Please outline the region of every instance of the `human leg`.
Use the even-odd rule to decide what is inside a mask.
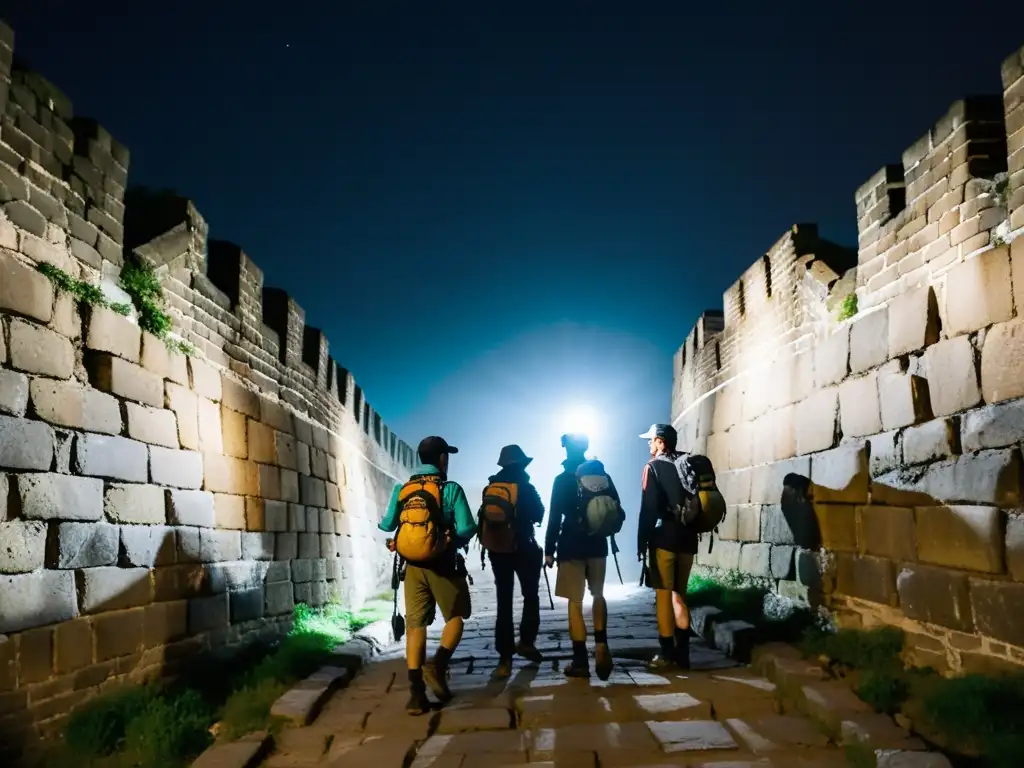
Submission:
[[[587,561],[587,584],[593,600],[592,608],[595,644],[595,667],[600,680],[607,680],[613,670],[613,662],[607,640],[607,604],[603,591],[606,576],[607,558],[594,558]]]
[[[471,604],[468,584],[465,575],[444,575],[434,572],[428,572],[428,581],[435,599],[445,621],[440,643],[431,663],[423,665],[423,679],[442,703],[452,699],[452,694],[447,684],[449,662],[462,638],[464,622],[471,614]]]
[[[586,626],[583,614],[583,601],[586,582],[586,563],[582,560],[559,562],[556,583],[556,594],[568,600],[568,620],[570,637],[572,641],[573,659],[566,671],[567,675],[573,677],[589,677],[589,668],[586,647]]]
[[[652,547],[648,552],[648,583],[655,591],[657,624],[661,651],[650,663],[651,669],[662,669],[673,665],[676,653],[675,633],[676,627],[673,605],[673,593],[676,571],[676,554],[669,551]]]
[[[693,565],[694,556],[689,554],[678,554],[676,558],[676,570],[673,597],[673,608],[675,628],[676,661],[679,666],[688,669],[690,665],[690,615],[686,600],[686,593],[689,576]]]
[[[407,566],[404,584],[406,615],[406,650],[408,674],[410,685],[410,698],[406,707],[409,714],[417,715],[425,713],[430,708],[426,693],[423,672],[426,649],[427,627],[433,622],[436,604],[428,585],[424,571],[414,566]]]
[[[515,555],[502,553],[490,553],[489,557],[494,575],[497,605],[497,616],[495,626],[495,646],[500,658],[496,676],[505,677],[511,675],[511,661],[515,648],[515,638],[513,604],[513,595],[515,575],[514,560]]]
[[[519,642],[516,652],[535,663],[541,663],[542,657],[535,645],[540,623],[539,585],[543,563],[543,554],[539,546],[533,543],[532,547],[525,547],[516,554],[516,571],[523,599],[523,611],[519,627]]]

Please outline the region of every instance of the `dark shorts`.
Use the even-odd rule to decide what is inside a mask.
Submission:
[[[647,575],[646,582],[648,586],[656,590],[670,590],[685,595],[688,580],[694,559],[694,555],[674,552],[667,550],[655,548],[650,548],[647,555]]]
[[[406,624],[408,629],[427,628],[434,622],[436,609],[439,608],[443,617],[446,622],[454,617],[469,618],[471,614],[471,604],[469,588],[466,577],[457,575],[442,575],[432,570],[410,565],[406,566],[404,585]]]

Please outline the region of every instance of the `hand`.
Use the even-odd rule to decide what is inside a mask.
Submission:
[[[395,552],[396,546],[394,538],[389,538],[386,542],[387,549],[391,552]]]
[[[544,559],[545,567],[550,568],[554,566],[555,561],[553,556],[547,555]]]
[[[641,563],[645,562],[644,561],[644,552],[642,551],[638,551],[637,554],[637,561]]]

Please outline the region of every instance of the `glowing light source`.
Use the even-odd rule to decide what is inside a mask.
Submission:
[[[584,433],[590,438],[591,445],[595,442],[598,419],[596,411],[588,405],[576,405],[566,411],[561,420],[561,433]]]

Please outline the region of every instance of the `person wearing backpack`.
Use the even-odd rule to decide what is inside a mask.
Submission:
[[[569,627],[573,653],[572,663],[565,670],[566,676],[585,678],[590,676],[586,642],[587,631],[583,613],[583,602],[586,588],[592,596],[596,670],[600,680],[607,680],[614,666],[607,640],[607,605],[603,595],[608,549],[607,538],[620,530],[625,518],[616,488],[601,462],[584,458],[590,441],[586,435],[566,434],[561,437],[567,455],[563,463],[563,472],[554,480],[545,543],[545,567],[553,567],[557,558],[556,595],[569,601]]]
[[[420,464],[407,482],[396,485],[384,517],[379,526],[381,531],[396,533],[387,546],[404,564],[404,591],[406,615],[406,655],[411,694],[406,709],[409,714],[419,715],[431,710],[425,689],[428,685],[443,704],[453,697],[447,683],[449,662],[462,636],[464,621],[471,616],[471,603],[464,560],[457,550],[466,547],[478,529],[462,487],[447,479],[449,457],[459,451],[440,437],[432,436],[421,440],[417,451]],[[446,622],[432,662],[425,665],[427,628],[433,623],[437,607]]]
[[[644,565],[645,582],[656,591],[656,611],[661,652],[648,664],[653,672],[675,666],[686,669],[690,666],[689,640],[690,616],[686,601],[687,583],[698,548],[699,534],[714,530],[724,515],[724,501],[715,486],[714,471],[707,457],[677,451],[677,431],[670,424],[654,424],[640,437],[649,441],[651,459],[644,467],[642,478],[642,499],[639,517],[637,546],[638,558]]]
[[[501,470],[490,477],[484,491],[478,519],[479,535],[482,553],[486,552],[494,574],[497,600],[497,615],[495,627],[495,648],[499,655],[499,663],[493,674],[497,680],[511,676],[513,655],[517,654],[539,664],[544,659],[534,645],[540,625],[539,587],[543,556],[535,538],[534,527],[542,523],[545,510],[540,497],[525,470],[532,461],[517,444],[502,447],[497,463]],[[517,577],[523,597],[523,610],[519,631],[519,644],[515,642],[513,607],[514,586]]]

